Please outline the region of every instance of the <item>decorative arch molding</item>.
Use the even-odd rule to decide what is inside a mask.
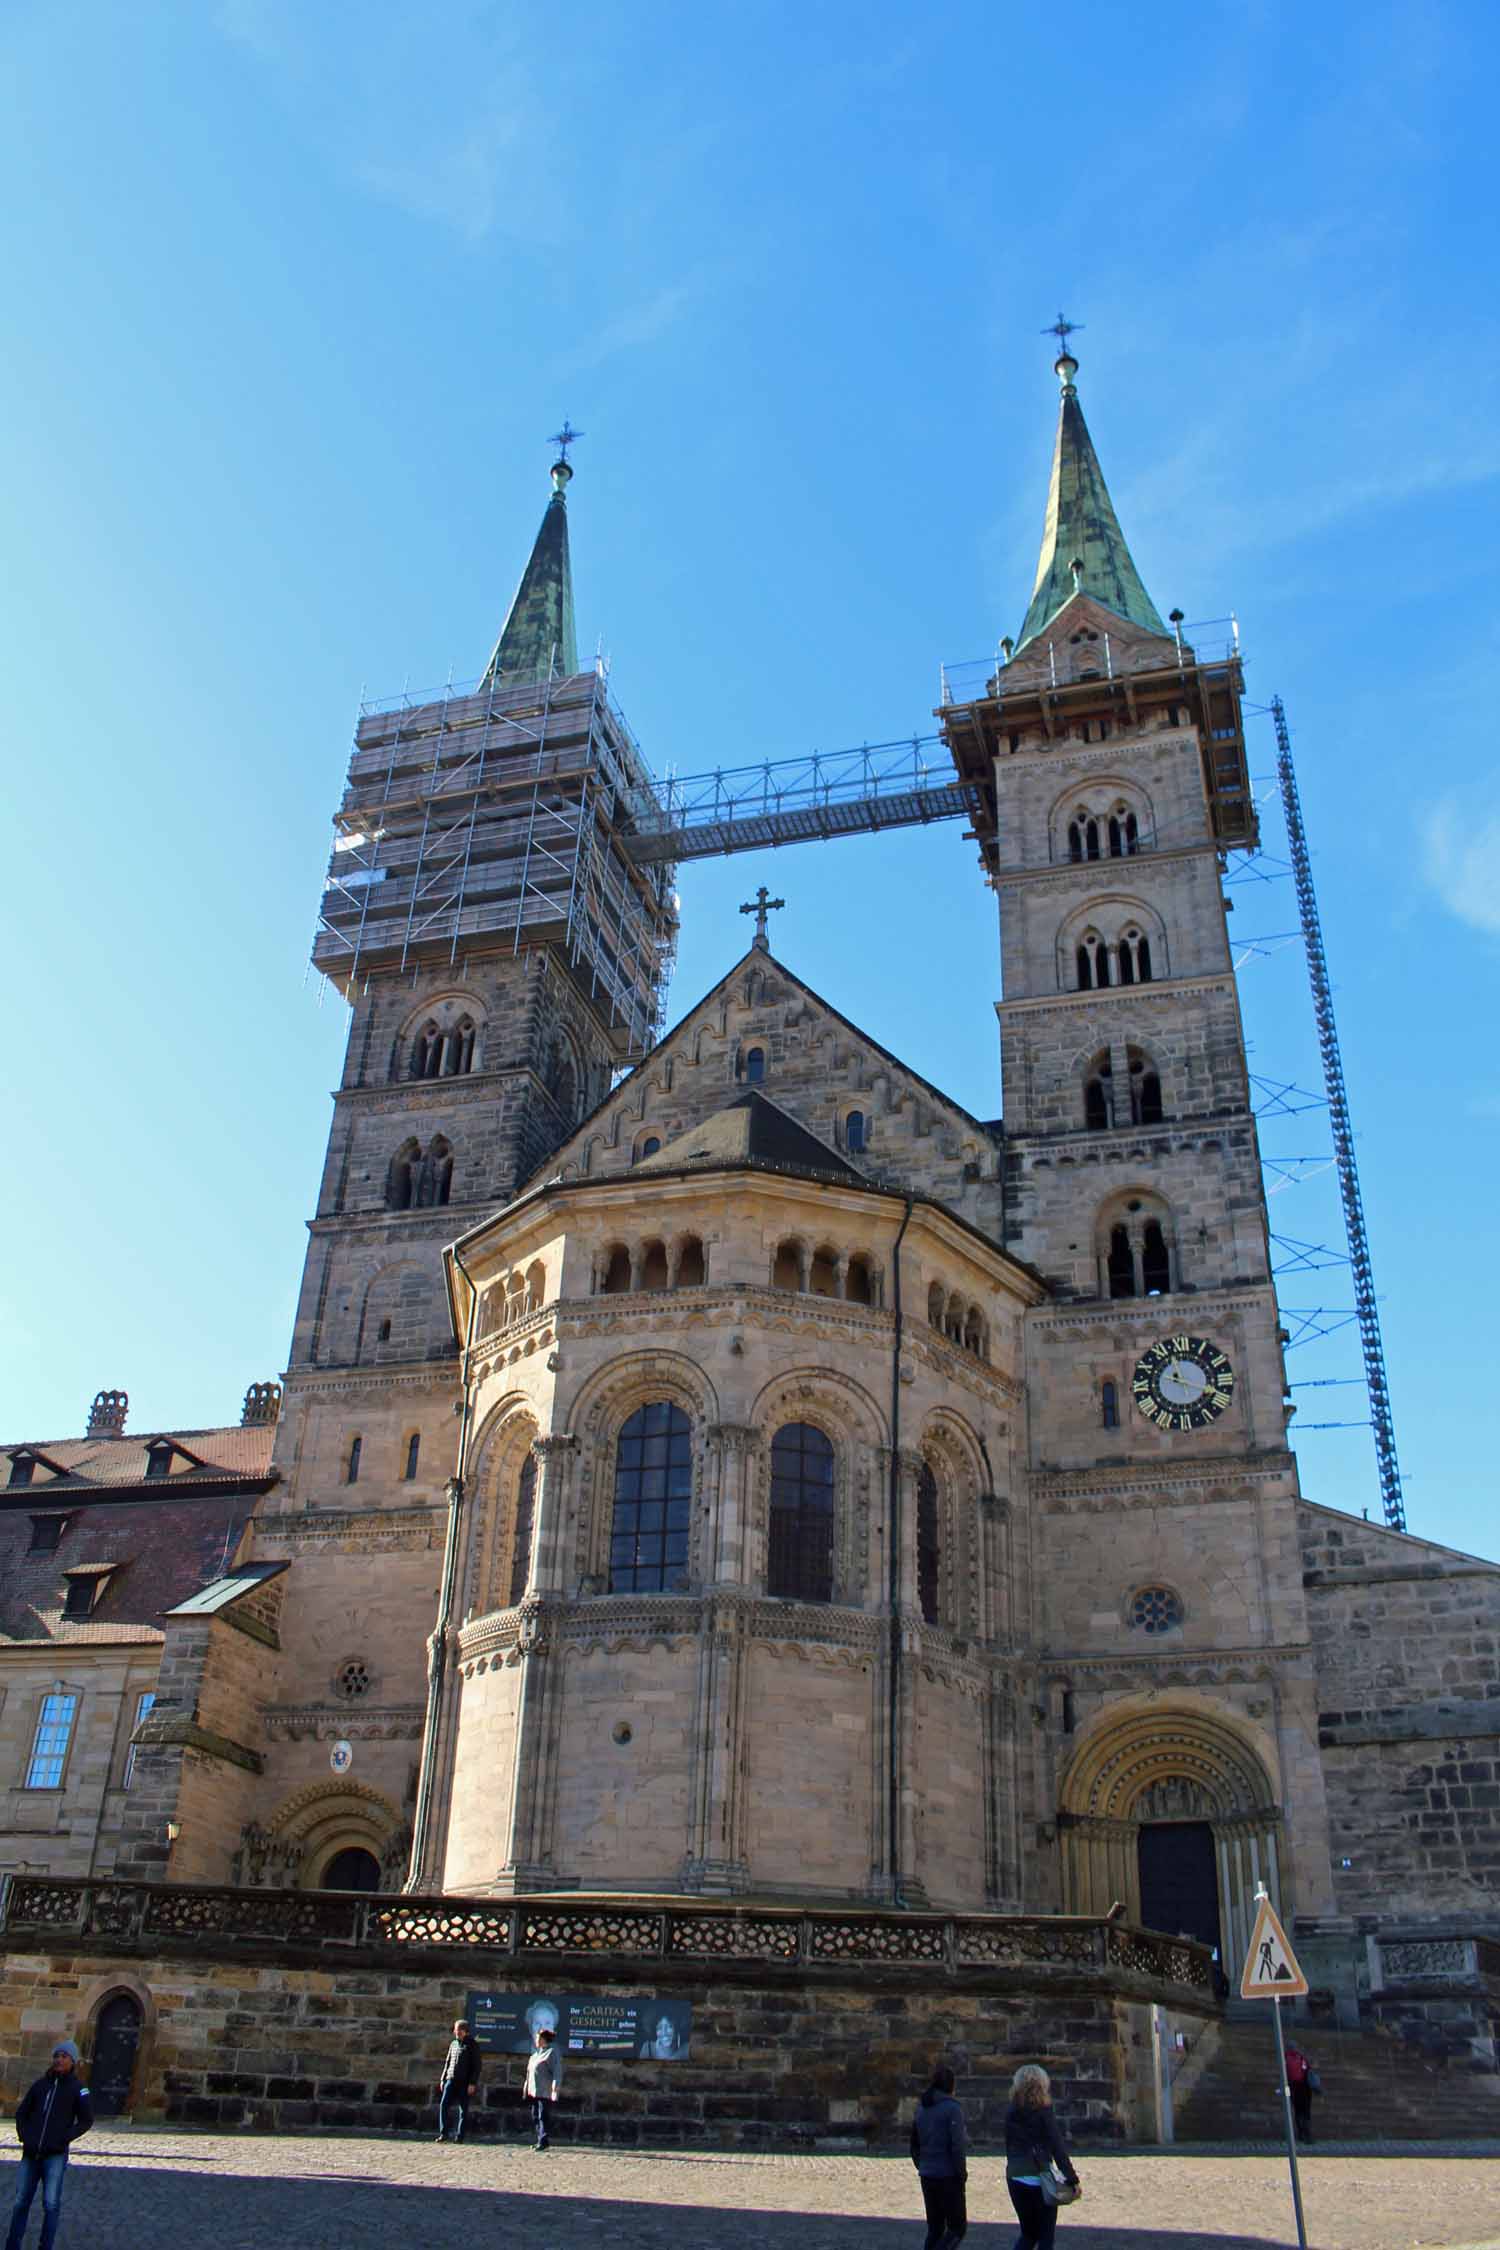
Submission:
[[[1254,1922],[1254,1888],[1264,1879],[1273,1897],[1280,1896],[1279,1829],[1274,1753],[1262,1730],[1200,1699],[1179,1693],[1166,1700],[1108,1709],[1088,1728],[1059,1780],[1058,1804],[1065,1912],[1104,1913],[1115,1900],[1125,1900],[1130,1919],[1141,1920],[1139,1841],[1142,1828],[1160,1823],[1194,1822],[1209,1825],[1214,1839],[1222,1952],[1229,1961],[1242,1957]]]
[[[698,1499],[703,1489],[707,1429],[721,1420],[716,1388],[701,1368],[681,1354],[665,1350],[642,1350],[608,1363],[583,1386],[570,1412],[568,1433],[578,1444],[576,1523],[573,1529],[574,1568],[578,1585],[586,1593],[605,1592],[609,1583],[608,1556],[614,1493],[615,1450],[621,1427],[639,1407],[659,1400],[675,1405],[686,1415],[692,1429],[693,1499],[688,1569],[690,1581],[700,1582],[704,1571],[702,1512]]]
[[[1066,864],[1070,861],[1068,828],[1077,808],[1084,805],[1098,820],[1105,821],[1116,804],[1123,803],[1136,813],[1141,849],[1146,850],[1155,836],[1155,807],[1150,792],[1135,778],[1106,770],[1096,773],[1089,771],[1077,777],[1054,800],[1048,812],[1048,831],[1052,862]],[[1107,842],[1101,840],[1101,859],[1107,863],[1109,856]]]
[[[963,1419],[949,1409],[938,1409],[926,1416],[917,1449],[933,1471],[937,1489],[939,1516],[938,1624],[962,1639],[984,1634],[982,1540],[978,1502],[988,1483],[975,1433]]]
[[[140,2024],[130,2082],[120,2113],[128,2116],[141,2105],[149,2081],[157,2022],[157,2005],[149,1986],[132,1974],[115,1971],[92,1981],[79,1991],[76,2006],[80,2046],[90,2083],[94,2082],[99,2026],[103,2011],[111,2000],[128,1997],[140,2011]]]
[[[472,988],[457,986],[415,1001],[402,1020],[392,1046],[390,1072],[392,1083],[415,1077],[413,1052],[427,1025],[435,1025],[441,1041],[446,1042],[467,1024],[469,1032],[461,1056],[462,1068],[421,1073],[432,1077],[464,1075],[484,1068],[483,1052],[487,1010]]]
[[[464,1621],[507,1606],[521,1468],[540,1431],[534,1402],[521,1393],[513,1391],[495,1403],[483,1420],[475,1450],[474,1493],[462,1579],[459,1617]]]
[[[754,1400],[747,1420],[764,1437],[751,1481],[747,1547],[747,1575],[750,1585],[763,1589],[767,1581],[772,1463],[770,1447],[778,1428],[802,1422],[820,1430],[834,1450],[834,1535],[832,1605],[861,1608],[869,1599],[871,1588],[871,1511],[876,1482],[888,1443],[886,1419],[873,1397],[851,1378],[817,1367],[781,1372],[768,1382]]]
[[[380,1865],[382,1889],[397,1888],[405,1873],[411,1834],[393,1800],[370,1785],[341,1777],[304,1787],[285,1800],[265,1827],[253,1822],[243,1828],[231,1879],[243,1887],[318,1889],[325,1870],[338,1852],[355,1847],[369,1852]]]
[[[1159,913],[1142,899],[1122,891],[1100,893],[1074,908],[1061,923],[1056,942],[1056,967],[1059,992],[1076,989],[1075,956],[1080,943],[1090,931],[1095,932],[1107,947],[1116,950],[1126,929],[1140,930],[1149,941],[1152,968],[1151,981],[1161,981],[1172,974],[1166,925]],[[1116,970],[1102,990],[1141,989],[1127,981],[1122,985]]]

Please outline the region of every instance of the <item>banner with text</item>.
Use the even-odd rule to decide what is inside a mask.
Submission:
[[[467,2012],[477,2045],[486,2053],[530,2054],[538,2028],[551,2028],[563,2054],[601,2054],[662,2061],[680,2060],[689,2055],[692,2003],[665,1997],[589,1997],[483,1992],[469,1993]]]

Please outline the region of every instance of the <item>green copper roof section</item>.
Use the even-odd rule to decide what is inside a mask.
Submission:
[[[574,471],[563,458],[552,468],[553,495],[544,514],[535,543],[481,684],[520,684],[578,673],[578,667],[565,492]]]
[[[1126,545],[1078,400],[1076,385],[1077,362],[1065,351],[1054,366],[1063,387],[1039,567],[1031,599],[1017,642],[1018,650],[1040,633],[1077,590],[1087,594],[1117,614],[1152,633],[1167,636],[1167,629],[1148,596]]]

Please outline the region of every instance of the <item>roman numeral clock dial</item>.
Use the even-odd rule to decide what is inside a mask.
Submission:
[[[1207,1339],[1181,1334],[1162,1339],[1150,1346],[1137,1363],[1132,1380],[1132,1395],[1139,1413],[1161,1430],[1187,1431],[1211,1425],[1231,1403],[1235,1379],[1233,1367],[1226,1354]]]

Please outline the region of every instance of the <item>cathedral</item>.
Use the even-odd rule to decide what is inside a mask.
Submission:
[[[690,817],[647,767],[599,671],[576,656],[564,441],[541,526],[490,664],[476,689],[360,713],[313,958],[348,999],[350,1032],[283,1387],[256,1385],[243,1429],[129,1435],[114,1393],[87,1439],[16,1444],[3,1498],[6,1866],[197,1885],[502,1899],[604,1893],[890,1909],[1103,1916],[1198,1939],[1237,1972],[1263,1883],[1340,2011],[1467,1978],[1500,1928],[1500,1568],[1322,1506],[1301,1491],[1223,881],[1234,852],[1255,846],[1236,645],[1162,618],[1135,567],[1090,436],[1064,335],[1056,438],[1038,574],[1015,638],[940,707],[951,778],[999,912],[1002,1117],[976,1118],[801,978],[762,891],[748,948],[670,1029],[661,1020]],[[729,809],[720,848],[771,840]],[[979,1040],[996,994],[970,993]]]

